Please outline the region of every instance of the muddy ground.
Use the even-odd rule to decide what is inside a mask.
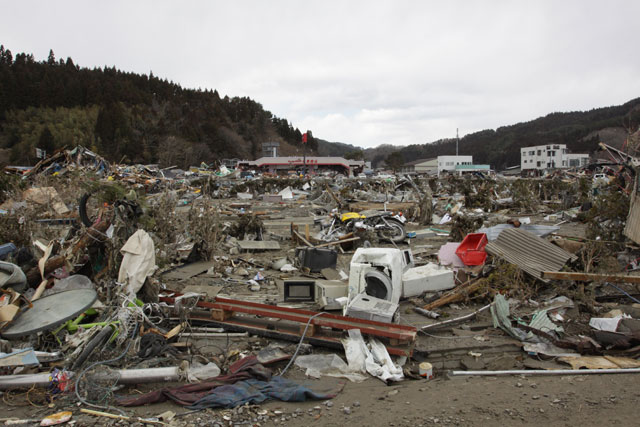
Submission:
[[[463,426],[526,426],[541,425],[564,426],[637,426],[640,395],[637,375],[564,376],[548,377],[456,377],[449,379],[445,373],[438,373],[434,380],[409,380],[389,386],[376,379],[371,379],[359,384],[347,383],[341,393],[330,401],[295,403],[271,402],[258,406],[255,410],[269,410],[269,420],[258,420],[259,415],[251,415],[244,421],[238,411],[208,410],[177,417],[169,424],[177,426],[244,425],[331,426],[368,426],[372,425],[405,426],[438,425]],[[2,404],[2,417],[37,418],[66,408],[36,408],[29,406],[14,407]],[[154,417],[168,410],[175,411],[178,415],[189,412],[169,402],[137,408],[129,413],[144,417]],[[81,414],[74,404],[68,409],[73,411],[76,425],[127,425],[135,423],[110,421]],[[334,387],[338,379],[303,380],[299,371],[292,374],[311,387],[319,389]],[[234,424],[224,420],[225,415],[235,420]],[[18,399],[21,405],[28,404],[24,399]]]

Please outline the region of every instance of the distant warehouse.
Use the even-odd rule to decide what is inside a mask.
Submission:
[[[401,173],[421,175],[419,174],[438,175],[445,173],[461,175],[465,173],[481,172],[482,173],[490,173],[490,165],[477,165],[473,164],[473,157],[468,155],[447,155],[429,159],[422,159],[406,163],[401,169]]]

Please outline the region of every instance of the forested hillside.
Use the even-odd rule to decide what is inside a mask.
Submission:
[[[576,153],[591,153],[603,139],[598,131],[608,132],[613,128],[634,132],[640,124],[640,98],[636,98],[622,105],[595,109],[583,112],[555,113],[527,122],[501,127],[495,130],[485,130],[467,135],[459,140],[459,154],[464,155],[473,155],[474,163],[483,164],[490,164],[492,168],[500,170],[506,167],[520,164],[520,147],[554,143],[567,144],[568,149]],[[442,155],[453,155],[456,151],[456,139],[446,139],[427,144],[403,147],[400,152],[405,161],[432,158]],[[386,157],[386,153],[379,153],[375,149],[366,151],[367,158],[374,161],[374,165]]]
[[[112,67],[87,69],[77,66],[71,58],[57,60],[52,50],[46,60],[39,62],[30,54],[21,53],[14,56],[9,49],[0,45],[0,164],[3,160],[18,164],[35,164],[35,147],[51,152],[58,148],[84,145],[115,161],[151,163],[158,162],[164,166],[175,165],[186,167],[203,161],[209,163],[222,158],[256,158],[261,156],[261,142],[273,140],[280,141],[282,155],[293,155],[301,151],[301,132],[285,119],[277,117],[248,97],[221,97],[216,90],[186,89],[177,84],[155,76],[124,72]],[[474,155],[474,163],[486,163],[497,169],[519,164],[521,147],[552,143],[565,143],[572,152],[591,152],[602,138],[601,134],[613,129],[619,134],[637,130],[640,119],[640,97],[623,105],[596,109],[584,112],[554,113],[528,122],[472,133],[460,139],[459,154]],[[405,162],[455,153],[455,140],[451,139],[404,147],[385,145],[364,151],[365,158],[373,161],[374,167],[379,166],[389,154],[399,150]],[[363,151],[352,145],[318,140],[309,132],[307,152],[360,158]]]
[[[35,147],[42,148],[50,152],[57,148],[84,145],[115,161],[144,162],[159,162],[164,165],[176,165],[184,167],[223,158],[253,158],[261,156],[261,143],[270,140],[280,141],[283,154],[294,153],[301,143],[302,132],[285,119],[277,117],[249,98],[220,96],[216,90],[186,89],[177,84],[157,77],[124,72],[110,67],[89,69],[77,66],[71,58],[56,60],[53,50],[46,61],[37,62],[31,54],[19,53],[14,56],[9,49],[0,45],[0,148],[9,153],[11,162],[19,164],[35,164]],[[308,142],[310,151],[317,151],[317,142],[311,133]]]

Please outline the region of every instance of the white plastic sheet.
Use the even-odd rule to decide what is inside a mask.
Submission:
[[[187,373],[188,381],[192,383],[202,381],[219,376],[221,372],[220,368],[213,362],[210,362],[204,365],[199,364],[193,365],[189,367]]]
[[[344,362],[341,358],[334,354],[315,354],[311,355],[298,356],[293,364],[306,370],[305,374],[310,377],[315,378],[319,378],[322,376],[328,376],[346,378],[353,382],[363,382],[367,377],[363,375],[355,368]]]
[[[283,200],[289,200],[293,199],[293,192],[290,186],[285,188],[277,194],[281,196]]]
[[[366,372],[384,381],[399,381],[403,379],[402,367],[394,364],[384,345],[374,338],[370,338],[368,347],[365,342],[359,329],[348,330],[349,334],[349,338],[342,340],[348,362],[350,368],[362,372]]]
[[[628,315],[624,314],[622,316],[618,316],[611,318],[591,318],[589,324],[593,328],[597,330],[603,331],[616,332],[618,328],[620,321],[625,318],[632,318]]]
[[[127,294],[134,295],[141,289],[147,277],[152,275],[157,267],[155,264],[155,250],[153,241],[146,231],[140,229],[132,235],[121,249],[123,257],[118,276],[118,282],[125,285],[125,290]]]

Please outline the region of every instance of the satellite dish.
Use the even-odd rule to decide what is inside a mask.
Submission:
[[[32,302],[32,307],[22,312],[12,321],[10,325],[1,332],[2,336],[7,339],[18,338],[36,333],[42,331],[51,330],[65,322],[76,317],[91,307],[97,299],[97,292],[92,289],[80,289],[76,290],[65,291],[44,297]]]

